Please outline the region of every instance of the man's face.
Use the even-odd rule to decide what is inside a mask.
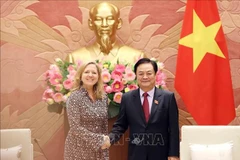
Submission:
[[[113,8],[109,5],[101,5],[97,8],[96,8],[93,14],[92,19],[92,27],[95,32],[98,39],[99,39],[104,36],[108,36],[109,37],[111,41],[115,40],[115,36],[118,24],[118,18],[115,12],[114,8]]]
[[[145,64],[141,64],[137,67],[136,74],[138,84],[141,89],[146,92],[154,88],[156,79],[156,75],[154,71],[154,69],[151,63],[143,63]]]

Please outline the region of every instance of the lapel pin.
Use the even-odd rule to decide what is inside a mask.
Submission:
[[[153,103],[158,104],[158,101],[156,100],[153,101],[155,102]]]

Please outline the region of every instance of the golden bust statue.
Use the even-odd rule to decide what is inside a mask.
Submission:
[[[96,42],[89,46],[81,48],[68,55],[68,61],[75,63],[79,60],[87,62],[88,61],[97,60],[95,59],[102,60],[109,60],[115,64],[119,58],[119,61],[123,61],[133,63],[140,57],[143,57],[144,54],[140,51],[125,45],[119,43],[116,39],[116,31],[121,28],[122,22],[120,17],[120,13],[118,8],[112,4],[105,2],[96,5],[90,9],[90,17],[88,21],[90,30],[93,30],[96,36]]]

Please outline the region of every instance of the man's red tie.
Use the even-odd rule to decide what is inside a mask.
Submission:
[[[146,121],[147,123],[149,119],[149,108],[148,97],[147,99],[148,94],[146,91],[143,95],[144,97],[143,104],[143,108]]]

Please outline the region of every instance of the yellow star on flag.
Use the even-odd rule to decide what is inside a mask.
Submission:
[[[225,57],[215,40],[215,38],[221,26],[221,22],[219,21],[211,25],[206,27],[201,20],[194,10],[193,11],[193,32],[190,34],[184,37],[179,40],[179,44],[180,44],[187,47],[193,48],[193,69],[194,73],[195,71],[203,59],[206,54],[209,53],[220,57],[225,58]]]

